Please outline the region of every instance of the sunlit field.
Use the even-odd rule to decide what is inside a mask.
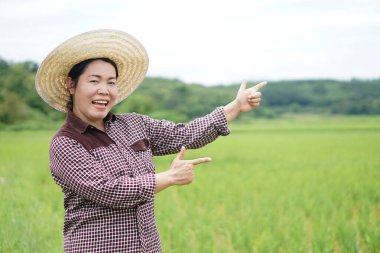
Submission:
[[[232,134],[227,137],[221,137],[215,142],[200,150],[189,150],[185,158],[212,156],[213,162],[197,166],[194,182],[187,186],[170,188],[156,195],[156,216],[164,252],[190,253],[227,252],[305,252],[310,253],[325,252],[340,253],[361,252],[380,252],[380,117],[324,118],[310,116],[277,120],[257,120],[249,124],[231,126]],[[48,153],[49,143],[54,132],[0,132],[0,252],[63,252],[62,228],[63,224],[63,197],[59,187],[51,180],[48,164]],[[167,169],[174,156],[156,157],[156,167],[159,172]]]

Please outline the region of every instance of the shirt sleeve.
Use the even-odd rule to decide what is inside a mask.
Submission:
[[[164,120],[156,120],[147,116],[143,116],[145,127],[148,134],[151,146],[152,152],[155,155],[164,155],[176,153],[180,151],[181,146],[184,146],[189,149],[194,149],[199,148],[215,140],[220,135],[225,136],[229,134],[230,132],[227,126],[227,120],[225,116],[223,107],[217,107],[214,111],[207,115],[196,119],[186,124],[182,123],[176,124],[172,122]]]
[[[80,144],[75,140],[64,136],[54,137],[50,147],[50,164],[52,174],[56,182],[64,188],[68,188],[84,198],[105,206],[117,208],[125,208],[138,205],[154,199],[154,191],[156,183],[155,175],[152,173],[134,177],[124,176],[116,177],[110,174],[104,166],[99,162]]]

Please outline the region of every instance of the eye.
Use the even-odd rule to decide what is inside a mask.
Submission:
[[[116,82],[114,81],[110,81],[109,80],[108,85],[113,86],[117,85],[116,84]]]
[[[93,84],[97,84],[98,82],[99,81],[94,79],[89,81],[89,82]]]

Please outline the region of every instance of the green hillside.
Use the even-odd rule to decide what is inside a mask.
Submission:
[[[356,115],[371,115],[380,114],[380,79],[372,80],[358,80],[354,79],[349,81],[329,80],[316,80],[272,81],[263,89],[263,101],[261,107],[239,118],[241,120],[257,117],[273,118],[291,114]],[[239,84],[205,86],[201,84],[185,83],[180,80],[154,77],[147,77],[131,97],[114,107],[114,113],[136,112],[149,115],[156,118],[164,118],[175,121],[186,121],[205,114],[209,112],[217,106],[223,105],[231,101],[236,93]],[[30,61],[17,63],[9,62],[0,58],[0,129],[30,129],[51,128],[63,121],[65,115],[48,107],[40,98],[34,89],[34,77],[39,65]],[[252,85],[262,80],[252,80],[248,83]]]

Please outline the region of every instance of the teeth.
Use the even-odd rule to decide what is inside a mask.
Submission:
[[[105,101],[98,100],[91,102],[95,104],[107,105],[108,103],[108,101]]]

